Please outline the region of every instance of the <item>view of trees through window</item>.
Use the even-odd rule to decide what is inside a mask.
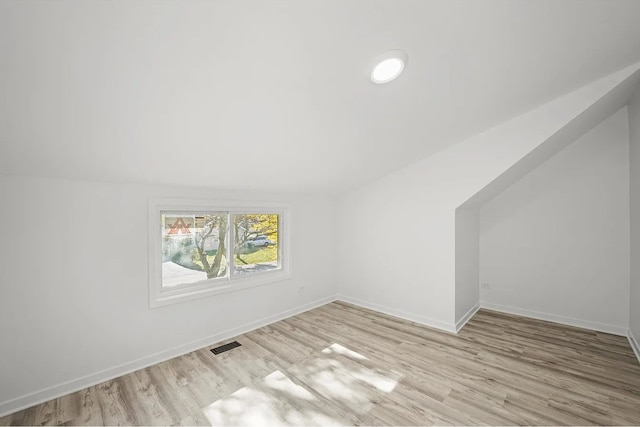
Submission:
[[[162,232],[162,286],[167,287],[195,283],[203,280],[243,275],[277,269],[279,265],[279,215],[271,213],[247,213],[208,212],[185,215],[168,213],[161,214]]]

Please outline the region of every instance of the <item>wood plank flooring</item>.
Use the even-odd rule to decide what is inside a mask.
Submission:
[[[206,348],[1,418],[0,425],[482,425],[640,425],[640,365],[625,338],[486,310],[479,311],[457,336],[340,302],[335,302],[237,337],[242,346],[216,356]]]

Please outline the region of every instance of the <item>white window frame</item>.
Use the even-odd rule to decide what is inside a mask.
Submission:
[[[149,307],[155,308],[186,301],[240,290],[286,280],[292,278],[290,229],[291,217],[289,204],[252,201],[220,201],[204,199],[164,198],[149,198],[149,228],[148,232],[149,270]],[[190,284],[179,285],[171,288],[162,288],[162,252],[161,213],[175,213],[194,214],[207,212],[226,212],[230,215],[252,213],[270,213],[279,215],[278,235],[279,269],[243,275],[234,274],[235,268],[232,244],[227,245],[230,254],[227,268],[229,272],[227,277],[209,279]],[[231,226],[227,238],[233,239],[232,227]]]

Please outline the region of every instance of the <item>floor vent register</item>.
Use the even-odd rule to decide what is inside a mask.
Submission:
[[[236,341],[231,342],[218,347],[211,349],[211,352],[217,355],[224,352],[231,350],[240,346],[242,345]]]

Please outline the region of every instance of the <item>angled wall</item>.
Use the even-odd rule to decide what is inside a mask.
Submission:
[[[472,299],[464,291],[456,293],[456,211],[457,207],[476,208],[620,108],[628,102],[629,88],[637,83],[640,74],[636,65],[609,76],[407,167],[346,195],[340,200],[341,238],[338,277],[342,284],[341,298],[382,311],[449,331],[455,331]],[[466,302],[456,308],[456,299]]]
[[[629,151],[627,108],[623,108],[482,206],[480,210],[480,281],[483,285],[480,290],[481,306],[622,335],[627,335],[629,284]]]
[[[630,320],[629,327],[631,340],[639,360],[640,360],[640,86],[638,86],[628,108],[629,118],[630,148],[630,207],[631,229],[631,261],[630,308],[629,312]]]
[[[479,229],[480,225],[478,209],[470,208],[458,208],[455,212],[455,309],[456,331],[460,329],[470,318],[478,307],[480,296],[479,290],[480,272],[480,234]]]
[[[3,239],[12,245],[0,245],[0,263],[6,284],[0,298],[0,334],[3,346],[0,356],[0,414],[8,413],[214,342],[332,299],[337,289],[344,299],[453,332],[477,302],[477,209],[481,204],[563,146],[621,106],[630,82],[638,81],[633,67],[598,81],[344,196],[337,207],[329,196],[300,196],[230,192],[202,189],[0,176],[0,223],[5,225]],[[230,199],[291,201],[293,213],[294,276],[291,280],[153,310],[147,309],[147,198],[173,196]]]

